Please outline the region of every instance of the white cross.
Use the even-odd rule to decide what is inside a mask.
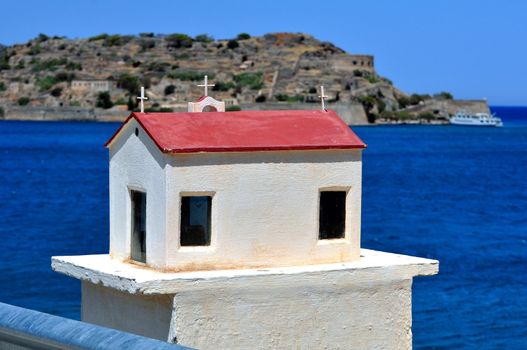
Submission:
[[[145,96],[145,90],[143,86],[141,88],[141,95],[136,99],[140,100],[140,112],[143,113],[144,113],[144,100],[148,100],[148,98],[149,97]]]
[[[208,77],[206,74],[204,77],[204,84],[200,84],[196,86],[200,87],[204,87],[204,96],[208,96],[208,87],[213,87],[216,85],[214,84],[208,84]]]
[[[317,96],[321,99],[322,109],[323,111],[327,111],[325,105],[325,99],[326,99],[329,97],[324,94],[324,86],[322,86],[320,87],[321,91],[321,95],[319,96]]]

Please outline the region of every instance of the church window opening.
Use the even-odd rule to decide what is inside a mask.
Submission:
[[[212,196],[181,196],[181,218],[180,241],[180,246],[209,246],[211,239],[211,212]]]
[[[132,190],[130,191],[131,205],[131,217],[132,223],[131,227],[132,231],[131,240],[131,258],[135,261],[146,263],[146,193],[140,191]]]
[[[319,239],[335,239],[344,238],[345,232],[346,201],[347,191],[322,191],[320,194],[319,223]]]

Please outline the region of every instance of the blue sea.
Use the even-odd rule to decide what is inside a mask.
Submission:
[[[493,111],[504,119],[505,128],[480,128],[445,126],[370,126],[352,128],[368,144],[363,159],[362,247],[431,258],[440,260],[440,275],[414,279],[413,310],[414,349],[527,349],[527,107],[494,107]],[[79,318],[80,300],[79,281],[51,272],[50,256],[101,253],[108,252],[108,154],[103,144],[118,126],[114,123],[42,122],[0,121],[0,301],[72,318]]]

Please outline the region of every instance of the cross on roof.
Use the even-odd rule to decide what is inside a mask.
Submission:
[[[322,86],[320,87],[321,91],[321,95],[317,97],[321,98],[322,110],[327,111],[325,104],[325,100],[329,97],[324,94],[324,86]]]
[[[204,84],[200,84],[196,86],[200,87],[204,87],[204,96],[208,96],[208,87],[213,87],[216,85],[214,84],[208,84],[208,77],[206,74],[204,77]]]
[[[148,100],[148,98],[149,97],[145,96],[145,90],[143,86],[141,88],[141,95],[136,98],[139,100],[140,100],[140,112],[143,113],[144,113],[144,100]]]

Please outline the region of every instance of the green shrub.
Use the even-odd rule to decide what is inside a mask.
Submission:
[[[42,78],[37,78],[37,79],[36,83],[39,88],[40,91],[43,92],[48,90],[52,88],[56,83],[56,81],[54,77],[50,76],[46,76]]]
[[[194,40],[189,36],[185,34],[177,33],[176,34],[172,34],[165,37],[165,41],[167,42],[167,46],[169,47],[178,48],[188,48],[192,47],[193,43]]]
[[[140,84],[139,79],[135,76],[131,75],[127,73],[122,73],[118,78],[116,84],[117,82],[117,87],[121,88],[128,91],[131,94],[136,94],[139,92]]]
[[[30,100],[30,98],[26,96],[22,97],[20,97],[17,102],[19,106],[25,106],[29,104]]]
[[[186,60],[190,58],[191,57],[188,53],[184,53],[182,54],[174,54],[173,57],[175,60]]]
[[[216,82],[214,87],[211,89],[214,91],[227,91],[231,89],[235,88],[235,84],[232,82],[223,82],[219,81],[221,82]]]
[[[80,63],[73,62],[69,61],[65,66],[65,69],[70,70],[82,70],[82,64]]]
[[[372,84],[378,83],[380,81],[378,77],[376,75],[372,74],[365,76],[365,79]]]
[[[63,89],[61,87],[57,87],[57,88],[52,89],[50,93],[52,96],[56,97],[60,97],[62,93]]]
[[[261,89],[263,86],[263,74],[260,72],[254,73],[246,72],[234,76],[233,78],[237,85],[241,87],[247,86],[251,89],[256,90]]]
[[[53,71],[57,70],[58,67],[61,66],[68,64],[68,60],[65,58],[50,58],[52,59],[42,60],[42,61],[38,59],[32,60],[33,64],[32,69],[33,72],[48,71]]]
[[[154,37],[154,33],[152,32],[142,32],[144,33],[139,33],[140,38],[141,37],[145,37],[150,38]]]
[[[453,99],[453,95],[451,93],[443,91],[435,95],[435,97],[442,99],[451,100]]]
[[[173,109],[166,107],[163,107],[159,108],[145,108],[145,112],[148,112],[152,113],[157,112],[166,113],[173,112]]]
[[[101,34],[99,34],[99,35],[88,38],[88,41],[92,42],[93,41],[105,40],[106,39],[110,36],[109,35],[105,33]]]
[[[363,96],[359,97],[359,101],[364,107],[367,111],[372,109],[377,103],[377,101],[375,97],[367,95],[368,96]]]
[[[75,74],[71,73],[63,72],[58,72],[54,77],[55,82],[57,83],[67,81],[69,82],[75,79]]]
[[[140,39],[139,44],[141,48],[141,51],[145,51],[153,48],[157,45],[156,44],[154,40],[141,40]]]
[[[128,98],[127,107],[129,111],[134,111],[138,104],[138,100],[136,98],[132,98],[131,96]]]
[[[182,70],[176,70],[168,74],[168,77],[184,81],[198,81],[203,79],[204,75],[208,75],[209,80],[210,79],[214,79],[215,74],[211,73],[194,71]]]
[[[35,56],[41,53],[41,49],[40,45],[36,44],[38,45],[31,46],[28,52],[28,55]]]
[[[74,107],[78,107],[80,106],[80,102],[78,101],[74,101],[76,100],[72,101],[69,103],[69,106]]]
[[[9,55],[8,50],[2,50],[4,51],[0,51],[0,71],[4,70],[8,70],[12,67],[9,64],[9,60],[10,56]]]
[[[208,43],[214,41],[214,38],[211,36],[207,34],[200,34],[195,37],[195,41],[199,42]]]
[[[403,111],[400,111],[395,113],[396,118],[401,121],[414,119],[414,117],[407,112]]]
[[[227,47],[232,50],[233,49],[238,48],[239,46],[239,44],[237,40],[229,40],[227,44]]]
[[[4,82],[0,82],[0,92],[2,92],[6,90],[6,87]]]
[[[100,92],[97,97],[96,103],[96,107],[101,108],[108,109],[112,107],[113,107],[113,102],[111,101],[111,97],[108,91],[104,92]]]
[[[4,108],[2,107],[0,107],[0,118],[4,118],[5,114]]]
[[[165,87],[164,92],[165,95],[170,95],[174,93],[175,92],[175,88],[177,88],[173,85],[169,85]]]
[[[103,44],[103,46],[111,47],[116,46],[122,46],[126,44],[132,40],[134,36],[123,36],[116,34],[114,35],[110,35],[105,38]]]
[[[241,33],[237,35],[237,40],[246,40],[251,38],[251,36],[247,33]]]
[[[381,80],[380,79],[376,74],[366,70],[355,69],[353,72],[353,76],[356,77],[362,77],[367,80],[371,83],[373,84],[378,82]]]
[[[15,67],[17,69],[24,69],[25,67],[25,62],[24,60],[20,60]]]
[[[276,94],[275,97],[278,101],[285,102],[288,100],[289,96],[290,95],[284,94]]]
[[[380,101],[377,97],[366,95],[368,96],[363,96],[359,97],[359,101],[363,106],[367,116],[368,120],[370,123],[374,123],[377,117],[377,115],[373,112],[373,108],[377,105],[378,107]],[[385,104],[383,108],[384,110],[385,106]]]
[[[287,94],[278,94],[274,96],[278,101],[283,102],[287,102],[292,103],[301,101],[305,98],[301,95],[295,95],[291,96]]]
[[[240,111],[242,110],[240,106],[238,105],[234,105],[226,107],[225,111],[229,112],[234,111]]]
[[[410,99],[408,97],[404,96],[401,96],[397,98],[397,102],[398,102],[400,108],[405,108],[410,105]]]
[[[156,72],[162,72],[160,73],[166,72],[167,68],[170,67],[170,64],[165,62],[153,61],[154,62],[150,62],[144,69],[147,71]]]
[[[35,40],[40,43],[40,42],[44,42],[48,40],[49,38],[48,36],[42,33],[40,33]]]

